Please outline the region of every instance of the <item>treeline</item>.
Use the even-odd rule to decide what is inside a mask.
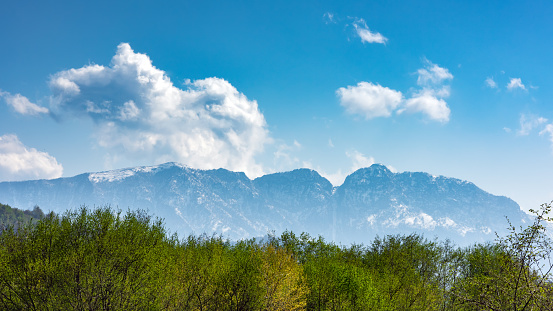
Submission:
[[[32,220],[37,220],[42,219],[45,215],[41,209],[37,206],[34,207],[33,210],[21,210],[10,206],[5,204],[0,203],[0,231],[3,228],[1,227],[12,226],[18,227],[18,224],[26,223]]]
[[[551,264],[546,262],[551,250],[543,225],[551,206],[543,205],[534,224],[523,230],[512,229],[512,234],[494,243],[463,248],[456,247],[447,241],[427,240],[417,234],[379,237],[370,245],[340,246],[306,234],[296,235],[290,232],[261,241],[249,240],[232,243],[215,236],[190,236],[184,239],[168,235],[161,221],[153,219],[142,211],[130,211],[124,214],[106,207],[92,210],[85,208],[62,215],[50,214],[38,221],[21,226],[16,230],[9,228],[0,234],[0,309],[5,310],[553,310],[553,288],[550,277]]]

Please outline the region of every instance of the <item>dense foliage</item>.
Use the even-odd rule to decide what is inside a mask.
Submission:
[[[32,220],[37,220],[42,219],[45,215],[41,209],[37,206],[34,207],[33,210],[22,210],[15,208],[13,208],[8,205],[2,204],[0,202],[0,229],[7,226],[12,226],[16,227],[20,224],[26,223]]]
[[[251,240],[232,243],[215,236],[191,236],[183,240],[168,235],[161,222],[140,211],[130,211],[124,214],[106,207],[92,210],[85,208],[59,216],[51,214],[36,222],[30,222],[16,230],[12,226],[0,234],[0,309],[7,310],[552,310],[553,288],[550,277],[550,248],[543,224],[551,207],[544,204],[534,224],[523,230],[512,229],[512,234],[491,244],[459,248],[448,242],[430,241],[416,234],[378,238],[370,245],[339,246],[305,234],[298,236],[290,232],[261,241]]]

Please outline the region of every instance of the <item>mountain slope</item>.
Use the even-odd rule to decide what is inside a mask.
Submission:
[[[219,233],[232,239],[263,236],[272,231],[279,233],[286,229],[318,235],[344,243],[369,241],[376,235],[399,233],[421,232],[430,237],[435,236],[450,238],[462,244],[493,239],[495,230],[502,233],[507,225],[505,215],[517,226],[528,219],[515,202],[505,197],[491,195],[469,182],[441,176],[437,177],[424,173],[393,173],[384,166],[376,164],[356,171],[347,177],[343,185],[333,188],[329,181],[313,170],[303,169],[267,175],[251,180],[244,174],[221,169],[213,170],[197,170],[175,163],[167,163],[157,166],[139,167],[96,173],[81,174],[70,178],[0,183],[0,202],[24,209],[38,205],[46,211],[63,212],[83,205],[94,206],[109,205],[123,209],[145,209],[156,216],[164,218],[169,230],[181,234]]]

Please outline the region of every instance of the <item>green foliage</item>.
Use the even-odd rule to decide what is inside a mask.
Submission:
[[[553,220],[547,216],[551,211],[551,204],[544,204],[539,211],[532,211],[536,216],[533,224],[523,229],[517,230],[514,226],[510,225],[511,233],[506,237],[498,239],[498,243],[493,245],[476,246],[468,250],[463,263],[460,267],[460,280],[455,285],[453,292],[456,297],[456,305],[461,306],[463,310],[553,310],[553,299],[552,274],[553,264],[551,256],[551,241],[546,231],[545,223]]]
[[[0,231],[9,226],[12,226],[17,229],[20,225],[28,222],[32,220],[37,220],[42,219],[45,215],[41,209],[37,206],[34,207],[33,210],[25,210],[25,211],[15,208],[13,208],[8,205],[0,203]]]
[[[551,248],[544,224],[552,206],[545,204],[537,215],[535,223],[524,229],[511,228],[511,234],[493,244],[477,245],[462,249],[447,242],[428,241],[417,234],[377,237],[372,244],[346,247],[327,242],[322,237],[314,238],[305,233],[298,236],[291,232],[284,232],[280,237],[272,236],[265,242],[250,240],[231,243],[216,236],[192,236],[180,241],[176,235],[168,236],[160,220],[154,220],[143,211],[129,211],[123,214],[108,207],[90,210],[85,207],[61,216],[50,214],[37,221],[28,221],[17,228],[10,226],[0,233],[0,310],[286,310],[553,310],[553,290],[551,279]]]
[[[428,242],[418,235],[390,236],[381,239],[376,239],[364,257],[365,266],[377,276],[379,281],[377,285],[379,291],[385,295],[386,299],[395,309],[412,310],[434,310],[438,308],[438,302],[440,298],[438,266],[442,255],[442,248],[434,242]]]
[[[11,228],[3,232],[0,238],[0,281],[1,305],[8,310],[102,310],[149,309],[161,284],[160,276],[163,268],[161,247],[165,237],[165,232],[160,222],[154,222],[142,212],[129,212],[124,217],[108,208],[91,211],[83,207],[77,212],[70,212],[61,217],[50,215],[33,225],[29,224],[21,227],[16,231]]]

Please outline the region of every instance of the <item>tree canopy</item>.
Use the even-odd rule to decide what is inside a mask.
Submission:
[[[267,239],[230,242],[219,236],[189,236],[183,239],[167,233],[161,220],[153,218],[143,211],[120,211],[107,207],[92,209],[85,207],[59,215],[49,214],[18,226],[8,224],[0,235],[0,308],[6,310],[549,310],[553,309],[553,287],[551,281],[551,250],[545,224],[552,205],[546,203],[536,214],[535,222],[526,228],[511,228],[511,234],[492,243],[460,248],[447,241],[429,240],[417,234],[378,237],[369,245],[342,246],[305,233],[284,232],[281,236],[270,235]]]

